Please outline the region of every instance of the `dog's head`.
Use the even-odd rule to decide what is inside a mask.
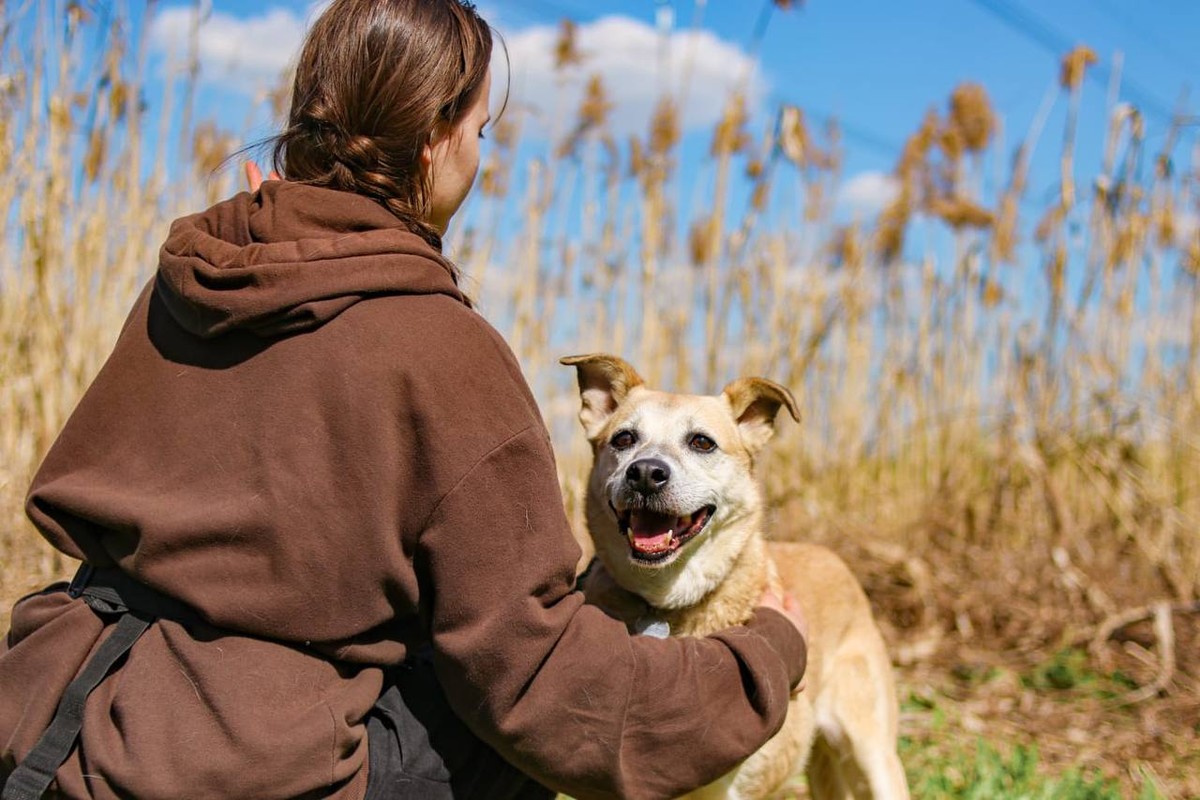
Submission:
[[[595,454],[589,489],[588,523],[598,554],[615,580],[659,607],[682,607],[696,602],[723,578],[750,536],[757,534],[762,501],[753,473],[754,458],[774,433],[776,417],[782,407],[799,420],[795,399],[785,387],[761,378],[740,378],[716,396],[689,396],[649,390],[631,365],[609,354],[562,358],[562,363],[577,368],[582,404],[580,419]]]

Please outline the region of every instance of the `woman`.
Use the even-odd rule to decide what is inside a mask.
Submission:
[[[38,796],[47,783],[67,797],[549,797],[553,788],[586,797],[668,797],[712,780],[761,745],[780,726],[805,653],[797,618],[772,597],[749,625],[704,640],[633,637],[574,592],[575,546],[563,510],[548,436],[512,353],[458,290],[456,268],[440,254],[440,238],[474,181],[489,89],[490,30],[461,0],[336,0],[312,28],[300,58],[289,122],[274,150],[283,177],[173,224],[155,276],[131,312],[116,347],[46,458],[28,494],[27,514],[52,545],[87,564],[70,588],[58,585],[18,603],[0,657],[0,771],[5,799]]]

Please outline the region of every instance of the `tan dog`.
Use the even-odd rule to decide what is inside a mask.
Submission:
[[[798,420],[796,402],[785,388],[757,377],[735,381],[718,396],[688,396],[651,391],[628,363],[608,354],[564,358],[561,363],[577,367],[582,403],[580,419],[595,454],[586,503],[588,524],[599,560],[583,583],[589,599],[625,621],[635,631],[701,636],[748,621],[767,586],[777,593],[790,592],[799,600],[810,625],[806,689],[793,698],[783,729],[732,773],[687,797],[747,800],[766,797],[804,769],[814,798],[870,798],[896,800],[909,797],[904,772],[896,751],[898,709],[890,661],[862,589],[844,563],[831,551],[815,545],[765,542],[763,531],[763,497],[753,474],[753,459],[774,433],[776,414],[784,407]]]

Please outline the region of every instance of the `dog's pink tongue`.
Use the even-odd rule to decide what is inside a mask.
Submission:
[[[647,553],[659,553],[670,549],[672,530],[676,522],[675,516],[669,516],[648,511],[633,511],[630,518],[631,545],[640,552]]]

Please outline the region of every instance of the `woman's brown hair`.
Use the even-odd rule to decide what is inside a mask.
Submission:
[[[490,27],[466,0],[335,0],[308,32],[297,66],[287,127],[273,141],[273,167],[287,180],[358,193],[376,200],[438,249],[441,235],[428,221],[431,181],[420,160],[425,146],[455,127],[484,86],[494,44]]]

